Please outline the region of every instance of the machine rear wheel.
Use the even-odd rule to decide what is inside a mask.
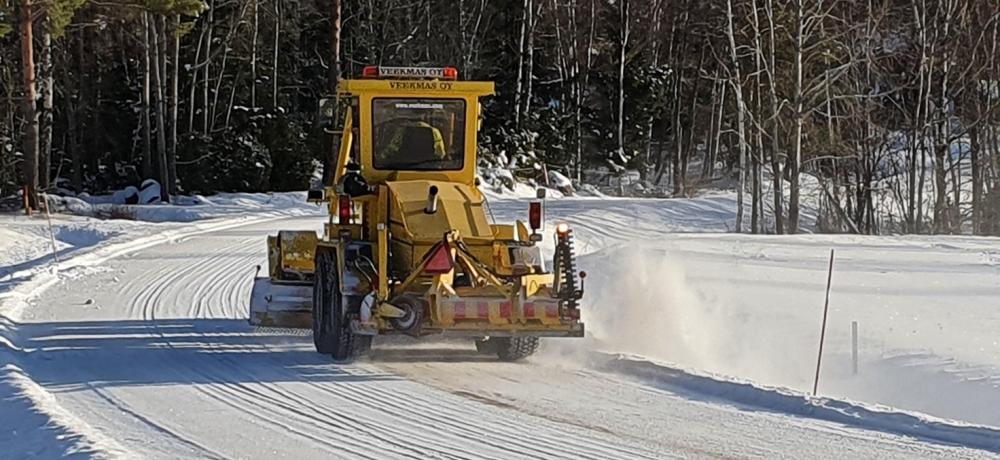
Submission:
[[[533,354],[537,351],[539,344],[539,337],[491,337],[488,342],[496,342],[492,345],[495,346],[498,357],[503,361],[516,361],[521,360]]]
[[[315,275],[313,317],[313,329],[314,343],[318,352],[331,355],[336,361],[350,361],[370,348],[370,337],[359,337],[351,332],[346,314],[339,282],[339,278],[336,263],[336,256],[333,252],[328,251],[317,254]]]

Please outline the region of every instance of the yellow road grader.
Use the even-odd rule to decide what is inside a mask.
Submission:
[[[540,337],[583,337],[579,306],[585,273],[576,273],[572,229],[559,223],[551,236],[556,244],[551,267],[547,267],[538,243],[543,240],[543,192],[526,206],[527,223],[497,224],[487,218],[486,201],[476,176],[477,139],[482,113],[479,98],[494,94],[493,82],[458,81],[455,68],[365,67],[362,78],[341,81],[336,96],[346,111],[332,183],[322,190],[309,191],[308,200],[328,205],[330,217],[321,236],[312,231],[281,231],[267,239],[268,257],[267,277],[259,273],[254,281],[249,320],[254,327],[311,328],[316,350],[345,362],[369,351],[373,336],[387,334],[464,337],[474,340],[479,351],[513,362],[536,351]]]

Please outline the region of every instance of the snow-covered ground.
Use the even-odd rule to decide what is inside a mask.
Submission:
[[[547,341],[541,354],[523,364],[498,363],[475,354],[468,343],[447,341],[417,344],[382,341],[369,361],[341,367],[312,352],[309,337],[255,334],[244,322],[254,265],[264,262],[264,235],[281,228],[320,228],[323,217],[276,218],[323,213],[297,196],[228,196],[194,211],[203,219],[191,223],[112,221],[59,217],[55,220],[59,263],[53,262],[44,220],[0,215],[0,413],[0,459],[67,455],[172,458],[180,457],[535,458],[795,457],[974,458],[1000,454],[1000,353],[1000,239],[953,237],[878,238],[816,235],[771,237],[725,234],[734,226],[733,194],[720,193],[689,200],[549,199],[548,222],[569,221],[575,229],[583,268],[589,272],[584,316],[591,339]],[[830,247],[837,250],[829,326],[819,398],[810,398]],[[526,202],[493,195],[490,208],[500,222],[527,216]],[[850,321],[860,323],[860,366],[858,376],[850,372]],[[156,215],[193,212],[153,206],[139,216],[152,220],[190,219]]]
[[[590,273],[585,315],[590,330],[608,349],[639,354],[689,368],[751,379],[764,384],[812,392],[830,252],[836,250],[830,313],[819,393],[925,412],[936,416],[1000,427],[1000,331],[1000,239],[972,237],[874,237],[843,235],[762,236],[699,233],[725,231],[732,226],[732,196],[721,195],[693,200],[642,201],[614,200],[564,200],[549,202],[548,217],[572,223],[582,252],[580,266]],[[859,324],[859,372],[852,375],[851,322]],[[512,218],[524,213],[523,206],[504,203],[497,215]]]
[[[87,286],[82,281],[78,291],[75,283],[103,272],[108,261],[149,247],[173,243],[193,235],[295,216],[322,216],[326,210],[304,202],[305,193],[219,195],[206,200],[186,200],[184,205],[118,207],[116,213],[128,215],[137,220],[102,220],[78,215],[54,214],[51,220],[51,234],[48,221],[41,215],[0,214],[0,415],[0,459],[46,458],[124,453],[114,440],[114,434],[106,434],[90,429],[86,421],[63,408],[57,397],[23,369],[23,362],[31,362],[35,350],[25,347],[19,332],[23,317],[34,315],[30,304],[52,286],[68,286],[75,292],[86,292]],[[74,211],[89,214],[99,208],[110,209],[104,205],[92,206],[76,200]]]

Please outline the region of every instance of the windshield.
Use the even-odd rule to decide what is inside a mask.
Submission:
[[[378,98],[373,100],[373,124],[374,168],[386,170],[461,170],[464,164],[465,100],[459,99],[426,99]]]

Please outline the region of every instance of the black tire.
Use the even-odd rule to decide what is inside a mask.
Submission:
[[[370,349],[371,336],[360,337],[352,333],[344,310],[343,299],[340,289],[336,260],[336,255],[330,250],[317,255],[314,291],[313,320],[314,343],[318,352],[331,355],[334,360],[341,362],[349,362]]]
[[[333,254],[328,251],[317,254],[315,265],[315,272],[313,292],[312,326],[313,338],[316,351],[322,354],[329,354],[333,353],[336,343],[331,324],[333,302],[339,303],[336,286],[337,277]]]
[[[521,360],[535,353],[539,346],[539,337],[494,337],[489,339],[490,342],[495,342],[496,351],[500,360],[509,362]]]

